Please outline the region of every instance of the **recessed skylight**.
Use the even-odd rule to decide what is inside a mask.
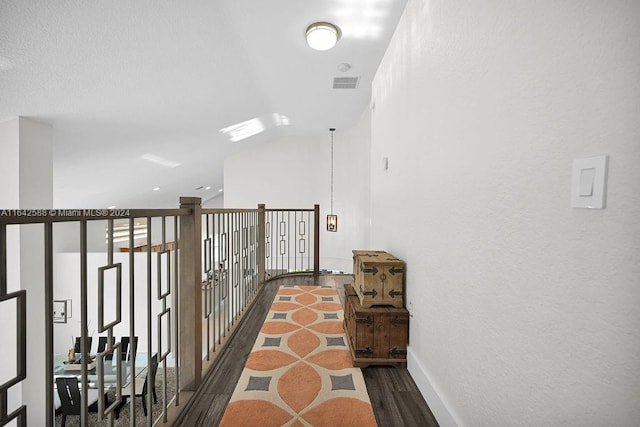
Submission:
[[[245,139],[260,133],[266,130],[260,117],[245,121],[230,126],[219,130],[222,133],[228,135],[232,142],[237,142]]]
[[[146,161],[150,162],[166,167],[171,168],[175,168],[181,165],[180,163],[170,160],[164,158],[150,153],[148,153],[139,157]]]
[[[339,5],[331,11],[333,15],[340,16],[340,27],[345,38],[362,39],[377,39],[382,36],[384,28],[384,21],[389,14],[392,7],[393,2],[389,1],[355,0],[351,0],[348,2],[335,2]]]
[[[278,113],[273,113],[272,116],[275,126],[286,126],[290,124],[290,121],[288,117],[284,115],[282,115]]]

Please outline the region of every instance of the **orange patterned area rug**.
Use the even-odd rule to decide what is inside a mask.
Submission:
[[[353,367],[343,328],[343,309],[335,288],[320,286],[285,286],[280,287],[219,426],[289,426],[293,427],[312,426],[365,426],[377,426],[361,370]]]

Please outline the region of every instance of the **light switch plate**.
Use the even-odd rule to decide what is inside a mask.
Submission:
[[[603,209],[606,205],[606,198],[608,167],[608,155],[594,157],[574,160],[572,168],[572,185],[571,206],[579,208]]]

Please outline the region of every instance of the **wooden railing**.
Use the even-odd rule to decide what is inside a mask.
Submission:
[[[180,209],[124,210],[0,210],[0,319],[4,327],[0,389],[0,425],[48,425],[54,425],[54,377],[65,372],[54,372],[54,355],[68,351],[71,336],[80,338],[80,354],[92,354],[87,338],[95,334],[106,337],[107,347],[95,355],[97,381],[91,381],[92,365],[83,357],[78,374],[82,399],[81,426],[89,425],[88,397],[90,388],[97,387],[101,396],[109,388],[105,379],[107,369],[121,370],[122,336],[139,343],[131,348],[131,359],[146,352],[147,372],[151,372],[153,353],[158,361],[158,374],[163,380],[159,398],[161,410],[154,412],[150,393],[146,395],[149,412],[144,424],[166,423],[177,416],[210,367],[264,282],[277,275],[303,271],[319,272],[319,209],[266,209],[262,204],[256,209],[202,209],[199,198],[180,198]],[[120,388],[116,387],[112,402],[99,404],[97,417],[111,425],[123,401]],[[114,241],[114,221],[126,221],[131,226],[124,247],[138,249],[122,251]],[[142,244],[133,236],[134,222],[139,219],[146,220],[147,236]],[[78,250],[68,254],[58,250],[58,240],[73,241]],[[136,399],[129,399],[129,413],[135,414]],[[106,245],[95,251],[96,243],[106,235]],[[131,381],[126,392],[136,395],[135,381]]]

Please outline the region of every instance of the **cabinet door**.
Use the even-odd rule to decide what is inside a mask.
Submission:
[[[406,352],[408,337],[408,316],[393,316],[390,320],[389,352],[387,357],[393,358],[406,359]]]
[[[354,316],[356,332],[355,346],[356,357],[361,358],[365,357],[368,358],[374,357],[374,317],[368,314],[358,313],[354,311],[355,317]]]
[[[374,327],[375,331],[374,344],[374,358],[387,358],[389,351],[389,344],[390,330],[389,317],[384,315],[379,314],[375,316]]]

